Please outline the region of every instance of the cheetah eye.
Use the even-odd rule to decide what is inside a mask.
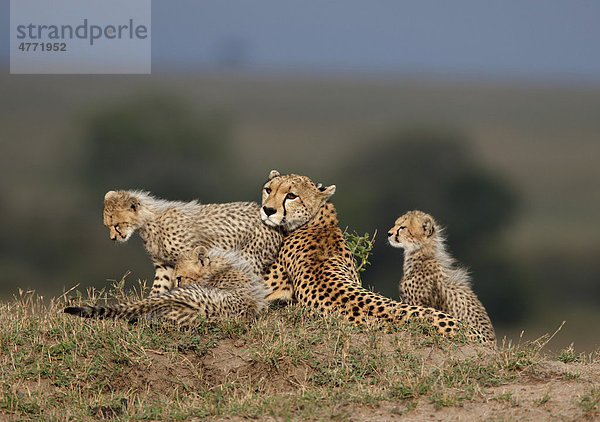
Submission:
[[[181,283],[182,277],[181,276],[177,276],[176,279],[178,283]]]
[[[406,226],[403,225],[399,227],[399,230],[403,230],[406,229]]]
[[[297,195],[296,195],[292,193],[288,193],[286,196],[286,199],[292,200],[297,198]]]
[[[266,194],[270,194],[272,191],[272,189],[268,187],[266,188],[265,189]]]

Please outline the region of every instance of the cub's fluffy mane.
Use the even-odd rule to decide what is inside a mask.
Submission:
[[[200,204],[198,200],[193,200],[189,202],[177,201],[171,201],[157,198],[151,195],[149,192],[140,190],[127,190],[123,192],[139,200],[141,207],[154,212],[163,212],[172,208],[177,208],[186,211],[195,211]]]
[[[222,258],[228,261],[233,268],[251,276],[252,274],[252,269],[251,265],[238,251],[232,250],[225,250],[218,248],[211,248],[207,253],[208,258]]]
[[[249,283],[248,287],[252,295],[263,300],[268,295],[269,291],[267,287],[262,281],[262,279],[253,272],[251,264],[237,251],[231,250],[225,250],[217,248],[212,248],[206,253],[209,258],[217,257],[225,259],[229,262],[232,268],[241,272],[247,275],[249,279]]]
[[[188,202],[178,201],[172,201],[156,198],[146,191],[138,190],[127,190],[125,191],[118,191],[138,200],[140,205],[137,211],[137,215],[139,216],[140,222],[145,222],[153,219],[157,216],[171,209],[176,209],[185,214],[191,215],[195,215],[199,213],[203,205],[196,200]]]
[[[430,244],[426,246],[428,251],[441,265],[448,278],[448,283],[461,284],[471,287],[471,282],[470,275],[467,269],[457,265],[456,260],[451,256],[447,250],[445,233],[445,229],[436,222],[434,224],[434,233],[430,240]]]

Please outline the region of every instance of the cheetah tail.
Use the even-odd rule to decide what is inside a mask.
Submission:
[[[122,317],[121,313],[116,309],[111,307],[105,306],[70,306],[64,308],[62,312],[73,315],[79,316],[85,318],[91,318],[104,319],[109,318]]]

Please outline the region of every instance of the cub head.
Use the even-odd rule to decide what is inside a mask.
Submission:
[[[281,227],[288,231],[292,231],[306,223],[316,215],[319,210],[330,198],[335,192],[335,185],[324,187],[317,185],[307,177],[294,174],[282,175],[276,170],[271,170],[268,180],[263,187],[262,194],[262,204],[260,215],[263,222],[272,227]]]
[[[211,275],[216,271],[231,263],[226,258],[218,254],[211,253],[203,246],[199,246],[181,255],[177,261],[174,271],[174,277],[177,283],[176,287],[188,284],[195,284]]]
[[[137,197],[126,191],[110,191],[105,194],[103,216],[104,224],[109,230],[109,235],[112,240],[123,242],[127,241],[131,236],[141,225],[139,214],[140,210],[140,202]]]
[[[416,250],[422,247],[435,239],[435,235],[438,230],[435,220],[430,215],[423,212],[415,210],[416,211],[410,211],[400,217],[395,221],[395,225],[388,231],[388,239],[391,246],[398,248],[403,248],[408,252]]]

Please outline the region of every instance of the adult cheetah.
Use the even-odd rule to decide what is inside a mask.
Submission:
[[[66,307],[62,312],[82,317],[103,319],[110,318],[121,318],[131,320],[136,320],[144,316],[159,317],[186,326],[192,326],[198,322],[198,316],[210,321],[242,317],[249,318],[254,317],[267,307],[266,297],[268,291],[260,277],[254,274],[253,266],[237,252],[214,249],[208,251],[201,246],[182,254],[174,270],[175,280],[182,285],[169,291],[142,300],[106,306],[76,306]]]
[[[109,191],[104,198],[104,224],[109,230],[111,239],[120,242],[125,242],[136,232],[140,235],[155,267],[155,277],[150,296],[157,295],[169,290],[174,286],[173,269],[180,255],[199,246],[239,251],[242,257],[248,261],[254,274],[260,276],[263,272],[274,260],[281,243],[282,235],[279,229],[268,227],[260,222],[258,204],[251,202],[238,202],[218,204],[199,204],[196,200],[188,203],[157,199],[146,192],[138,191]]]
[[[266,226],[283,228],[285,232],[283,243],[275,262],[265,274],[264,280],[267,285],[289,285],[289,291],[301,304],[325,312],[340,312],[349,322],[358,323],[371,319],[387,322],[405,323],[413,317],[429,321],[439,333],[453,336],[460,324],[458,320],[438,310],[401,303],[365,289],[357,283],[358,275],[351,255],[339,226],[335,208],[329,200],[335,192],[336,186],[323,187],[312,182],[308,177],[295,174],[283,175],[273,169],[262,191],[261,217]]]
[[[391,246],[404,249],[404,258],[403,275],[399,285],[401,297],[409,304],[432,307],[451,314],[482,334],[484,342],[494,343],[496,339],[494,328],[485,308],[471,288],[470,277],[464,268],[456,267],[454,260],[446,250],[442,228],[436,223],[432,216],[421,211],[416,210],[408,212],[397,219],[394,226],[388,231],[388,238]]]

